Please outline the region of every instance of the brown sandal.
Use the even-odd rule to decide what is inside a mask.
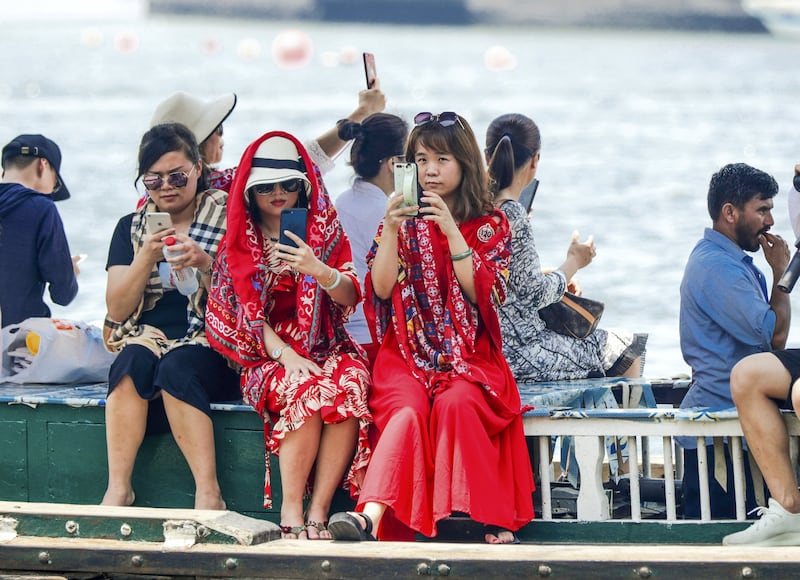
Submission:
[[[291,526],[279,525],[282,535],[282,539],[300,539],[300,534],[306,531],[306,525],[295,526]],[[295,538],[288,538],[284,536],[291,534],[295,536]]]
[[[317,538],[311,538],[309,535],[309,540],[318,540],[332,539],[330,538],[322,538],[321,535],[324,532],[328,532],[328,521],[318,522],[311,520],[307,520],[304,525],[305,529],[312,527],[317,530]]]

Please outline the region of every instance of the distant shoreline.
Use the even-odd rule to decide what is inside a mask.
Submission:
[[[434,3],[423,0],[296,0],[290,3],[278,0],[149,0],[149,14],[174,14],[270,20],[314,20],[318,21],[421,25],[430,24],[448,24],[457,25],[484,24],[541,27],[568,27],[766,33],[766,29],[761,22],[743,11],[739,0],[687,0],[680,2],[668,0],[574,0],[566,5],[556,0],[438,0]]]

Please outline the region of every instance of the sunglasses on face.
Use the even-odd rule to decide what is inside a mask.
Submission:
[[[299,179],[292,179],[275,183],[257,184],[252,188],[256,194],[262,196],[271,195],[274,193],[275,187],[279,185],[282,191],[286,193],[297,193],[303,186],[303,180]]]
[[[447,111],[436,115],[429,112],[421,112],[414,116],[414,122],[415,126],[421,126],[432,122],[436,122],[443,127],[450,127],[457,123],[464,129],[463,125],[457,113],[451,111]]]
[[[142,177],[142,182],[145,188],[150,191],[155,191],[159,190],[163,187],[165,182],[169,185],[175,188],[182,188],[186,186],[190,176],[194,171],[197,166],[193,166],[189,172],[182,171],[169,173],[165,178],[158,174],[147,174]]]

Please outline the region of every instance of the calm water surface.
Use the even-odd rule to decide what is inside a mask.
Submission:
[[[468,118],[481,139],[490,120],[504,112],[523,112],[537,121],[544,136],[539,188],[533,217],[542,263],[556,266],[562,261],[573,229],[595,237],[599,253],[594,263],[577,275],[587,295],[607,302],[603,325],[650,333],[646,375],[656,377],[688,372],[678,347],[678,288],[687,256],[709,222],[704,199],[710,175],[725,163],[743,161],[773,173],[783,189],[776,202],[774,231],[791,239],[785,193],[791,183],[792,166],[800,160],[800,111],[797,106],[799,44],[764,36],[646,32],[563,31],[514,28],[407,28],[161,18],[89,23],[78,21],[22,23],[4,27],[0,57],[0,141],[5,143],[19,133],[42,132],[60,143],[64,156],[62,171],[74,197],[59,204],[73,253],[86,253],[78,298],[67,308],[54,307],[54,315],[98,321],[104,315],[105,263],[109,239],[118,218],[132,209],[138,194],[134,188],[137,146],[157,102],[178,89],[209,96],[233,90],[240,101],[225,127],[226,154],[221,166],[235,165],[243,148],[266,130],[284,129],[310,139],[354,108],[364,78],[359,64],[341,64],[342,57],[373,50],[390,111],[410,119],[417,111],[455,110]],[[278,33],[289,27],[303,28],[315,45],[311,63],[294,70],[278,67],[270,48]],[[483,61],[488,48],[500,45],[517,60],[511,70],[492,70]],[[342,159],[326,181],[333,195],[349,186],[351,170]],[[800,329],[790,335],[790,345],[800,346]]]

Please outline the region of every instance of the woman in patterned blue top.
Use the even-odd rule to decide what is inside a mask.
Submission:
[[[525,208],[518,202],[520,194],[534,180],[539,163],[541,143],[539,129],[532,120],[522,114],[507,114],[494,119],[487,130],[486,153],[493,185],[495,205],[506,214],[512,229],[512,257],[507,299],[499,312],[503,336],[503,351],[518,382],[546,381],[608,376],[641,376],[647,335],[598,329],[582,340],[550,331],[539,316],[538,310],[561,299],[575,273],[590,263],[595,255],[595,246],[591,237],[582,243],[576,231],[567,252],[567,258],[557,269],[548,273],[543,272],[535,245],[532,226]]]

